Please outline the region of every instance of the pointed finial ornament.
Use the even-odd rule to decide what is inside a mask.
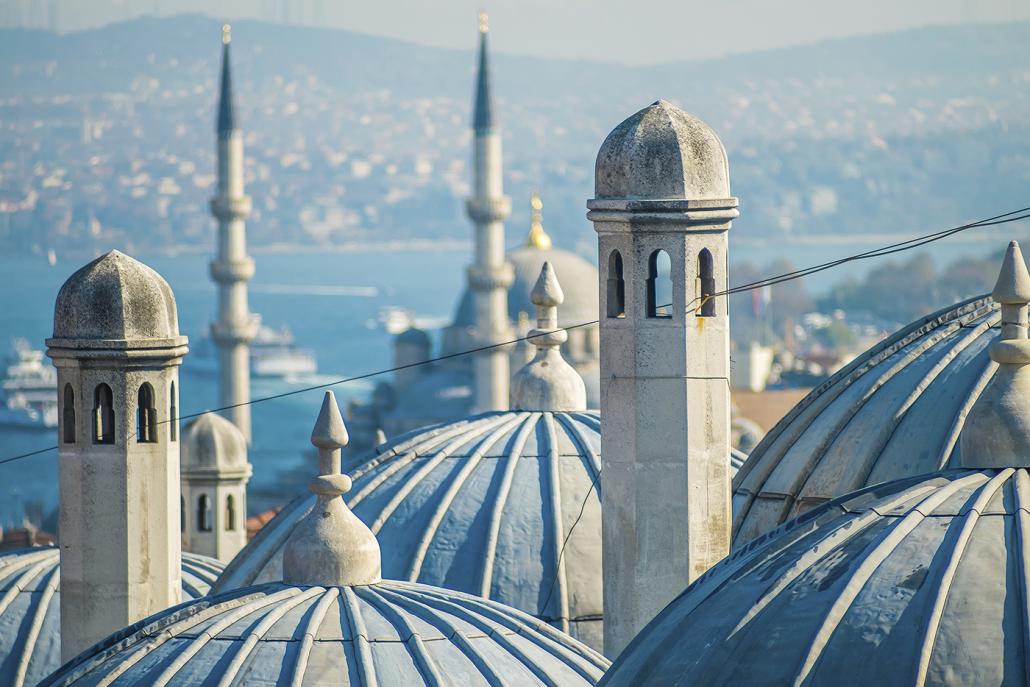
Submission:
[[[552,240],[543,228],[542,219],[542,212],[543,204],[539,195],[535,191],[531,196],[530,202],[531,208],[531,225],[525,246],[548,251],[552,246]]]
[[[310,439],[318,449],[321,474],[310,483],[309,488],[317,497],[314,507],[292,532],[286,545],[283,561],[283,581],[289,584],[308,586],[349,586],[375,584],[381,580],[381,551],[374,534],[349,508],[341,497],[352,487],[351,479],[341,473],[340,451],[350,440],[333,392],[327,391]]]
[[[564,295],[550,261],[544,261],[538,280],[531,292],[531,299],[537,307],[537,327],[529,332],[529,342],[538,348],[532,360],[512,377],[511,407],[518,410],[545,411],[577,411],[586,409],[586,394],[584,382],[578,373],[562,356],[560,348],[568,339],[568,333],[558,326],[557,310],[564,300]]]
[[[478,14],[478,19],[479,29],[480,33],[487,33],[489,30],[488,18],[488,14],[484,11],[480,11]]]
[[[387,438],[385,433],[382,428],[376,428],[374,443],[376,447],[384,446],[387,442]]]
[[[1030,276],[1017,241],[1009,243],[992,297],[1001,305],[1001,333],[989,350],[991,359],[998,364],[995,375],[976,401],[965,422],[960,439],[962,467],[978,468],[1030,467],[1030,340],[1028,336],[1028,304],[1030,300]]]
[[[222,43],[227,46],[231,41],[231,26],[228,22],[222,25]]]

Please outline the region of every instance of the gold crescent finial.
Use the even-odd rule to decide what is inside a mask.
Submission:
[[[488,20],[488,14],[484,11],[480,11],[478,15],[479,27],[479,31],[482,33],[487,33],[489,29]]]
[[[542,224],[542,212],[543,203],[538,193],[533,192],[530,199],[531,211],[531,225],[525,246],[544,250],[549,250],[552,246],[552,240],[545,231]]]
[[[231,41],[231,27],[229,23],[225,23],[222,27],[222,40],[223,44],[229,44]]]

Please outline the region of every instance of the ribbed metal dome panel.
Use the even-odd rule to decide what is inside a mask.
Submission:
[[[868,485],[959,466],[959,437],[965,417],[997,367],[988,357],[988,345],[995,339],[1001,316],[997,305],[987,296],[958,304],[917,321],[877,344],[812,392],[791,411],[761,441],[733,480],[734,543],[737,547],[820,504]]]
[[[1030,475],[1025,468],[999,470],[956,470],[881,484],[831,502],[736,551],[677,598],[635,638],[601,683],[608,685],[878,685],[1025,685],[1030,664],[1030,518]]]
[[[492,412],[414,432],[380,448],[381,455],[349,472],[355,485],[344,498],[358,517],[368,524],[380,541],[384,577],[430,584],[486,597],[525,611],[577,636],[594,647],[599,647],[603,604],[601,587],[600,463],[600,423],[598,412]],[[306,494],[290,503],[234,559],[214,587],[220,591],[281,579],[283,548],[290,533],[311,508],[315,497]],[[578,520],[566,544],[566,536]]]
[[[273,583],[206,598],[173,608],[108,638],[91,653],[67,665],[47,681],[46,685],[93,685],[115,679],[119,685],[197,685],[201,684],[272,685],[353,685],[389,687],[420,685],[594,685],[609,664],[603,657],[542,622],[494,602],[422,585],[386,581],[377,585],[349,587],[302,587]]]
[[[61,665],[60,657],[59,550],[55,548],[30,548],[0,554],[0,687],[17,687],[36,684]],[[182,586],[184,599],[194,599],[205,595],[224,567],[218,560],[194,554],[182,553]]]

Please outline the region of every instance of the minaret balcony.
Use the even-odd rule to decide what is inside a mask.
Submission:
[[[257,317],[251,317],[244,322],[232,323],[212,322],[211,327],[211,335],[216,344],[220,346],[230,346],[246,344],[253,340],[257,334],[258,322]]]
[[[510,263],[506,262],[493,267],[485,267],[477,265],[470,265],[467,269],[469,287],[474,291],[487,291],[497,289],[507,289],[514,283],[514,269]]]
[[[253,276],[255,272],[255,265],[253,259],[249,257],[236,260],[215,260],[210,263],[210,274],[213,280],[220,284],[230,284],[249,281]]]
[[[466,201],[467,214],[474,223],[481,224],[504,221],[511,214],[511,198],[504,196],[500,197],[483,199],[479,198],[472,198]]]
[[[213,215],[220,221],[229,221],[245,219],[250,214],[252,207],[252,202],[249,196],[242,195],[234,197],[217,196],[211,199],[210,204],[210,208]]]

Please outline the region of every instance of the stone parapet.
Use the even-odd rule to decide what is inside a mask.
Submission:
[[[514,269],[510,263],[506,262],[496,267],[487,268],[477,265],[470,265],[467,269],[469,287],[474,291],[487,291],[495,289],[508,289],[514,281]]]
[[[466,201],[466,210],[469,217],[475,224],[484,224],[503,221],[511,215],[511,198],[504,196],[492,198],[472,198]]]
[[[252,202],[249,196],[244,195],[235,197],[216,196],[210,200],[210,208],[213,215],[220,221],[229,221],[245,219],[250,214],[252,207]]]
[[[213,260],[209,266],[210,275],[214,281],[220,284],[229,284],[248,281],[252,278],[255,272],[255,265],[253,259],[249,257],[236,260]]]

